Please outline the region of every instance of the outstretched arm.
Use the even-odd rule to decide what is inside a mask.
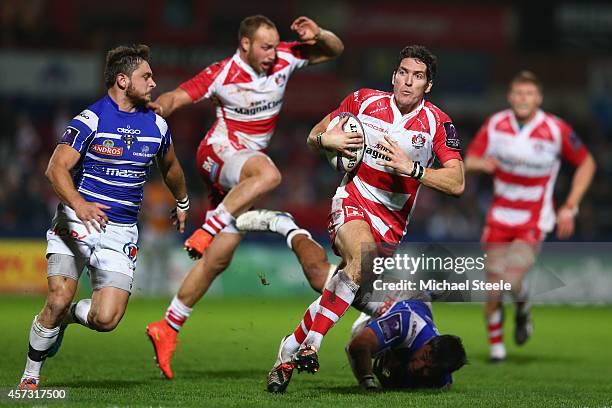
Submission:
[[[176,156],[173,145],[171,145],[165,155],[157,160],[158,166],[165,183],[173,195],[177,202],[177,207],[172,216],[173,225],[176,225],[179,232],[183,233],[185,228],[185,224],[187,217],[187,211],[189,208],[189,203],[184,175],[182,168]]]
[[[305,16],[300,16],[292,23],[290,28],[297,33],[301,41],[306,43],[302,45],[306,50],[308,56],[309,64],[317,64],[328,61],[341,55],[344,49],[343,43],[333,32],[320,28],[316,22]]]
[[[174,90],[162,94],[153,102],[149,102],[148,108],[154,111],[159,115],[165,118],[171,115],[176,110],[184,106],[192,104],[193,102],[191,98],[186,91],[179,87]]]

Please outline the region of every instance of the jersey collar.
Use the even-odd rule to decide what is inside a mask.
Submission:
[[[517,135],[530,135],[533,129],[539,125],[544,118],[544,112],[540,109],[536,112],[535,116],[528,122],[521,127],[520,126],[514,113],[510,108],[510,118],[511,124],[515,131]]]
[[[394,123],[396,118],[400,118],[403,120],[409,120],[415,117],[422,109],[424,107],[425,99],[423,99],[419,105],[412,111],[404,115],[401,113],[395,102],[395,98],[392,94],[390,103],[394,116]]]
[[[266,75],[265,73],[260,74],[255,71],[250,65],[243,61],[240,57],[240,52],[237,48],[236,52],[233,57],[233,60],[237,65],[251,76],[251,78],[258,78],[262,77]]]

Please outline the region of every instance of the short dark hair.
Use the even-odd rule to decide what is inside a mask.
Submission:
[[[244,18],[241,22],[239,27],[238,38],[239,42],[243,37],[247,37],[250,40],[252,40],[254,34],[260,26],[265,25],[271,28],[277,29],[275,25],[268,17],[259,14]]]
[[[130,77],[143,61],[148,61],[150,56],[150,49],[147,45],[141,44],[130,46],[119,46],[108,51],[106,57],[106,61],[104,73],[104,79],[107,90],[114,86],[118,74],[124,74]]]
[[[544,89],[540,80],[534,72],[527,70],[522,70],[513,77],[510,83],[510,89],[514,84],[521,83],[531,83],[535,85],[541,93]]]
[[[427,343],[431,345],[431,350],[429,354],[431,377],[440,378],[457,370],[467,363],[467,356],[461,340],[458,336],[450,335],[442,335],[433,338]]]
[[[403,59],[408,58],[413,58],[418,60],[424,63],[427,68],[426,70],[427,80],[432,82],[435,77],[437,70],[437,57],[428,50],[425,46],[419,45],[410,45],[403,48],[400,53],[398,59],[396,67],[394,71],[395,73],[398,70]]]

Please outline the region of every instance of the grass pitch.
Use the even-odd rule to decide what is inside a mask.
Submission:
[[[145,336],[145,324],[161,317],[169,300],[133,299],[122,322],[113,333],[97,333],[76,325],[69,327],[60,354],[47,361],[43,370],[42,387],[67,388],[70,396],[63,402],[15,402],[0,396],[0,406],[126,406],[289,407],[397,407],[597,407],[612,406],[612,307],[567,307],[541,306],[534,309],[535,336],[521,349],[512,344],[512,311],[507,309],[506,341],[509,353],[508,362],[492,365],[486,362],[487,352],[481,305],[435,304],[434,315],[440,332],[457,334],[463,338],[470,363],[454,376],[454,388],[447,392],[427,391],[364,393],[356,386],[343,350],[356,312],[351,310],[327,336],[320,354],[321,370],[315,376],[296,373],[285,395],[270,395],[265,391],[266,375],[273,362],[280,338],[294,328],[311,299],[284,300],[255,298],[203,300],[197,307],[180,335],[181,342],[173,364],[176,379],[165,382],[154,364],[152,348]],[[28,331],[33,316],[42,307],[43,299],[8,297],[0,298],[0,343],[3,353],[0,363],[0,388],[4,394],[18,382],[24,366]]]

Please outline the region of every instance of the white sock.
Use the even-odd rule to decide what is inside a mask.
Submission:
[[[503,359],[506,358],[506,351],[505,347],[503,343],[495,343],[497,344],[492,344],[490,347],[490,357],[499,359]]]
[[[310,240],[312,237],[310,233],[310,232],[304,229],[294,229],[289,232],[286,236],[286,241],[289,248],[292,249],[292,241],[295,236],[300,235],[306,235]]]
[[[31,360],[29,355],[26,360],[26,365],[22,376],[22,380],[28,378],[40,379],[40,373],[43,364],[45,360],[44,359],[40,361],[35,361]]]
[[[165,319],[169,326],[178,332],[184,324],[191,313],[192,309],[185,305],[179,300],[177,295],[175,295],[166,311]]]
[[[292,230],[297,230],[299,228],[292,217],[285,215],[277,215],[275,222],[271,226],[271,230],[285,236]]]
[[[74,313],[76,318],[76,322],[86,327],[90,328],[88,321],[88,315],[91,308],[91,299],[80,299],[74,307]]]
[[[63,325],[78,323],[76,319],[75,312],[76,304],[78,303],[72,303],[68,311],[64,317],[61,323]]]
[[[29,351],[23,376],[38,379],[40,376],[40,371],[45,360],[48,351],[53,345],[57,339],[59,331],[59,327],[48,329],[41,325],[38,321],[38,314],[34,318],[30,331],[29,340]]]
[[[293,333],[283,341],[282,347],[276,361],[275,366],[284,363],[291,361],[293,355],[299,350],[300,344],[296,339]]]

